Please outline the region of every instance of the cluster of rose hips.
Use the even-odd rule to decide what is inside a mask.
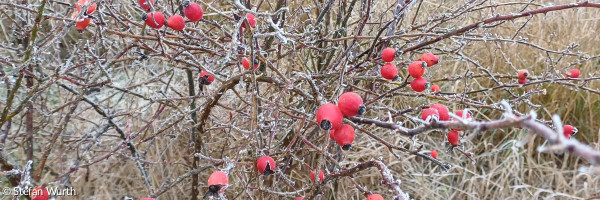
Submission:
[[[344,117],[350,117],[364,114],[366,110],[362,99],[358,94],[351,92],[346,92],[339,97],[337,105],[330,103],[325,104],[318,109],[316,117],[319,125],[322,129],[330,131],[330,138],[332,139],[345,150],[349,150],[354,139],[355,135],[355,130],[351,125],[343,124],[342,123]],[[228,182],[227,176],[224,172],[216,171],[209,178],[209,190],[205,196],[215,196],[223,193]],[[276,167],[276,161],[271,157],[266,155],[259,158],[256,163],[256,168],[261,175],[267,176],[275,173]],[[199,75],[199,80],[201,84],[209,84],[214,81],[214,76],[203,70]],[[245,69],[250,69],[250,63],[248,58],[243,58],[242,63]],[[375,194],[368,197],[367,199],[383,199],[380,195]],[[320,170],[318,176],[320,181],[324,180],[324,172]],[[314,169],[310,175],[311,180],[315,181],[316,175]],[[258,60],[254,61],[254,69],[258,68]],[[295,199],[302,199],[301,196]],[[249,24],[253,26],[255,22]],[[251,18],[247,16],[249,20]]]
[[[357,94],[353,92],[345,92],[338,98],[337,105],[330,103],[325,104],[319,107],[317,111],[316,118],[317,122],[322,129],[330,132],[330,138],[334,140],[343,150],[347,150],[351,149],[351,145],[355,137],[355,130],[351,125],[343,124],[343,117],[350,117],[362,115],[366,112],[366,108],[361,97]],[[378,194],[373,194],[366,198],[369,200],[383,200],[382,196]],[[314,170],[310,173],[311,180],[315,181],[316,175]],[[323,171],[319,171],[319,180],[324,180],[324,175]],[[302,196],[295,199],[298,200],[302,200]]]
[[[429,87],[429,83],[423,76],[425,72],[427,67],[433,66],[437,64],[439,60],[438,56],[431,53],[426,53],[421,56],[420,60],[410,63],[408,67],[408,74],[415,79],[411,83],[411,88],[417,92],[421,92],[425,90]],[[395,50],[392,48],[385,48],[382,52],[382,60],[387,63],[381,68],[380,72],[383,78],[390,80],[395,81],[399,79],[398,72],[395,65],[391,63],[395,58]],[[431,91],[436,93],[440,91],[438,85],[433,85]]]
[[[343,124],[343,117],[351,117],[364,114],[366,112],[366,108],[361,97],[357,94],[353,92],[345,92],[338,99],[337,105],[331,103],[327,103],[319,107],[317,111],[316,118],[317,122],[322,129],[326,131],[330,131],[330,138],[334,140],[342,149],[349,150],[355,137],[355,130],[351,125]],[[257,167],[260,173],[266,175],[273,173],[275,162],[270,156],[262,156],[257,163]],[[379,194],[373,194],[366,199],[371,200],[376,200],[383,199]],[[316,170],[312,170],[310,176],[312,181],[316,181]],[[325,176],[323,171],[319,170],[318,175],[320,181],[324,180]],[[296,200],[302,200],[302,197],[297,197]]]
[[[156,29],[160,29],[163,25],[163,24],[172,29],[178,31],[182,31],[185,27],[185,22],[182,16],[177,14],[170,17],[165,21],[164,15],[160,12],[155,11],[153,12],[149,12],[145,15],[143,17],[147,26]],[[196,22],[202,20],[203,15],[203,11],[201,6],[193,2],[185,1],[183,4],[184,9],[183,11],[186,18],[192,22]],[[153,0],[139,0],[140,7],[146,11],[150,11],[151,5],[154,4]],[[256,23],[255,16],[249,12],[246,17],[250,26],[255,27]],[[246,28],[245,22],[241,27],[242,30]]]
[[[246,18],[250,27],[254,28],[255,27],[257,22],[254,15],[250,13],[246,13]],[[245,57],[243,58],[242,59],[242,64],[243,68],[247,70],[251,68],[250,67],[251,61],[250,63],[250,58],[246,57]],[[258,69],[259,65],[259,61],[258,59],[254,59],[252,63],[254,69]],[[240,31],[243,32],[246,27],[246,24],[244,23],[243,22],[240,28]]]
[[[176,31],[182,31],[185,27],[185,22],[183,16],[176,14],[170,17],[165,21],[165,16],[161,12],[155,11],[151,12],[151,8],[154,4],[154,0],[139,0],[138,2],[141,8],[149,12],[141,18],[146,21],[145,22],[147,26],[156,29],[160,29],[164,25]],[[196,3],[189,1],[185,1],[183,4],[183,12],[186,18],[192,22],[196,22],[202,20],[203,14],[203,10],[201,6]]]
[[[449,113],[449,109],[445,105],[439,104],[434,104],[423,110],[421,114],[421,119],[427,122],[430,122],[434,120],[447,121],[451,120]],[[458,146],[459,138],[459,133],[460,129],[454,129],[447,133],[447,140],[449,144],[453,147]],[[462,118],[466,119],[470,119],[472,118],[471,114],[467,111],[460,110],[455,112],[456,115]],[[430,155],[434,158],[437,158],[437,151],[433,150]]]
[[[449,115],[449,111],[447,107],[441,104],[434,104],[428,108],[423,110],[421,115],[421,119],[427,122],[431,122],[433,120],[446,121],[450,120],[454,121],[456,119],[452,119]],[[447,133],[447,140],[451,147],[452,148],[458,146],[460,136],[459,131],[463,131],[460,129],[453,129]],[[571,125],[563,125],[563,133],[566,139],[570,139],[570,137],[578,132],[577,128],[576,128]],[[463,119],[468,120],[472,119],[471,113],[466,110],[459,110],[455,112],[455,115]],[[438,152],[434,149],[431,153],[431,157],[437,158]]]
[[[319,125],[323,130],[330,131],[330,138],[334,140],[340,146],[345,150],[349,150],[355,137],[355,129],[350,125],[346,124],[342,124],[344,117],[351,117],[364,114],[366,112],[366,108],[361,97],[357,94],[353,92],[346,92],[339,97],[337,105],[330,103],[325,104],[319,107],[316,114],[316,119]]]
[[[185,27],[185,22],[184,18],[180,15],[174,15],[165,20],[165,16],[161,12],[155,11],[150,11],[154,4],[154,0],[138,0],[139,6],[144,10],[149,12],[142,16],[142,17],[146,25],[152,28],[156,29],[160,29],[164,25],[174,30],[179,31],[183,30]],[[76,5],[77,11],[72,14],[72,18],[76,19],[76,26],[77,30],[82,31],[90,24],[91,20],[91,14],[95,11],[97,7],[97,3],[90,4],[92,0],[79,0]],[[193,22],[196,22],[201,20],[203,16],[203,11],[201,6],[196,3],[188,1],[185,1],[183,4],[184,10],[183,11],[186,18]],[[83,17],[77,18],[82,8],[88,6],[88,10],[83,15]]]

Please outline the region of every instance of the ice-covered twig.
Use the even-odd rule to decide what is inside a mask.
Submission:
[[[518,119],[510,116],[509,111],[510,106],[507,106],[506,118],[502,119],[485,122],[479,121],[434,121],[428,125],[421,125],[411,129],[399,125],[372,119],[357,117],[350,117],[349,119],[355,123],[366,124],[373,124],[380,127],[394,130],[399,133],[406,136],[415,136],[430,130],[453,129],[461,129],[483,131],[494,129],[514,127],[513,128],[523,127],[527,128],[546,139],[552,144],[560,144],[562,149],[587,160],[593,165],[600,165],[600,151],[594,149],[574,139],[558,139],[559,131],[553,130],[545,124],[535,121],[536,115],[533,111],[529,115],[521,116]]]

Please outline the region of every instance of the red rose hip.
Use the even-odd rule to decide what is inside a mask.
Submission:
[[[341,112],[337,106],[331,103],[329,103],[322,105],[317,111],[316,117],[319,125],[323,130],[337,129],[342,126],[343,116],[342,112]]]
[[[250,63],[249,61],[250,59],[246,57],[242,59],[242,66],[246,69],[250,69]],[[254,69],[257,69],[259,67],[259,63],[257,59],[254,60],[254,66],[253,64]]]
[[[335,134],[335,129],[331,129],[330,132],[330,136],[329,134],[330,138],[330,139],[335,140],[334,138]]]
[[[432,158],[437,159],[438,153],[436,150],[432,150],[431,153],[430,152]]]
[[[183,3],[184,9],[184,14],[189,20],[194,22],[199,21],[202,19],[203,15],[203,11],[201,6],[193,2],[187,1]]]
[[[435,84],[431,87],[431,91],[434,93],[439,93],[440,91],[440,89],[438,85],[436,84]]]
[[[345,124],[339,128],[335,130],[334,135],[333,137],[337,144],[342,147],[343,150],[349,150],[351,149],[351,145],[355,137],[355,131],[354,129],[351,125]]]
[[[365,110],[366,112],[366,107],[364,106],[362,98],[357,94],[353,92],[347,92],[343,94],[338,98],[338,107],[342,113],[345,117],[350,117],[364,114]]]
[[[563,133],[566,138],[570,138],[570,137],[578,132],[578,129],[573,126],[569,125],[564,125],[563,128]]]
[[[382,60],[385,62],[392,62],[395,58],[395,49],[391,48],[384,48],[382,52]]]
[[[437,64],[438,63],[439,57],[438,56],[431,53],[426,53],[421,56],[420,60],[426,62],[428,67],[430,67]]]
[[[451,131],[447,133],[447,139],[449,143],[453,146],[457,146],[459,141],[459,134],[458,130],[451,130]]]
[[[205,198],[210,196],[217,197],[219,193],[223,193],[225,189],[225,187],[228,183],[228,178],[227,174],[221,171],[214,171],[210,176],[208,180],[208,184],[209,188],[206,194],[205,193]]]
[[[421,92],[425,90],[429,87],[429,84],[425,78],[420,77],[418,78],[417,78],[411,82],[411,87],[413,90],[417,92]]]
[[[263,156],[257,160],[257,165],[256,163],[257,168],[260,173],[261,174],[267,176],[275,173],[276,165],[274,159],[269,156]]]
[[[580,74],[580,70],[578,69],[572,69],[569,73],[568,75],[567,73],[567,77],[574,78],[578,78]]]
[[[390,63],[386,63],[381,69],[380,72],[383,78],[394,81],[398,80],[399,76],[398,75],[397,67]]]
[[[214,81],[215,77],[211,74],[206,71],[202,71],[199,75],[199,80],[200,84],[209,85]]]
[[[165,22],[165,18],[163,14],[160,12],[149,12],[143,18],[145,21],[146,25],[150,27],[155,29],[159,29],[163,26]]]
[[[522,69],[518,71],[518,75],[519,79],[526,79],[529,75],[529,74],[528,70],[524,69]]]
[[[425,72],[425,68],[427,67],[427,63],[423,61],[415,61],[410,64],[409,63],[408,71],[410,75],[411,76],[415,78],[419,78],[423,76]]]
[[[174,30],[179,31],[183,30],[185,27],[185,22],[182,16],[180,15],[173,15],[167,19],[166,25],[170,28]]]
[[[75,19],[77,19],[78,22],[76,22],[76,29],[81,32],[81,31],[85,30],[90,23],[91,23],[91,19],[86,17],[77,18],[77,16],[80,14],[78,13],[80,12],[76,11],[72,14],[72,18]]]
[[[256,20],[254,15],[250,13],[248,13],[247,15],[246,13],[246,18],[248,22],[249,26],[254,28],[256,24]]]
[[[526,77],[525,79],[518,79],[518,83],[521,84],[525,84],[527,81]]]

